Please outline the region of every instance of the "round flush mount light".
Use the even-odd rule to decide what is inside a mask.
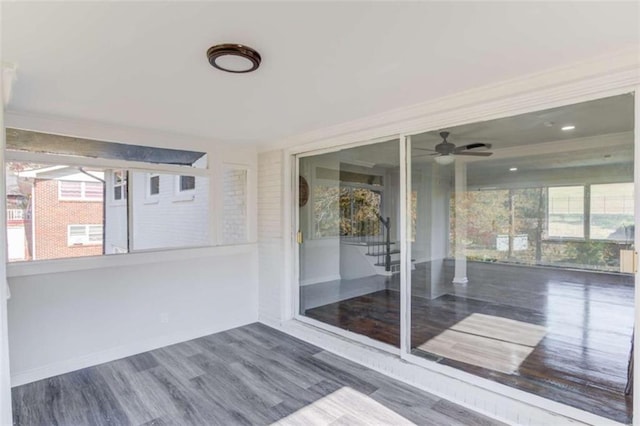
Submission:
[[[232,73],[246,73],[254,71],[260,66],[261,60],[260,54],[255,50],[247,46],[239,44],[221,44],[210,47],[207,51],[207,58],[212,66],[220,70]]]

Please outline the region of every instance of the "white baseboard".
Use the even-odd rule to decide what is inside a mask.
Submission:
[[[58,362],[49,364],[33,369],[11,373],[11,386],[14,387],[70,372],[123,358],[167,346],[205,336],[248,324],[253,321],[249,321],[223,327],[212,327],[195,331],[189,331],[160,336],[126,345],[119,346],[105,350]]]
[[[335,274],[331,275],[302,280],[300,283],[300,286],[305,286],[314,284],[340,280],[341,278],[340,274]]]
[[[282,322],[265,322],[265,324],[280,330],[300,339],[386,375],[485,415],[512,425],[576,425],[621,426],[622,424],[597,415],[497,383],[447,366],[412,356],[409,362],[386,352],[375,349],[295,320]]]

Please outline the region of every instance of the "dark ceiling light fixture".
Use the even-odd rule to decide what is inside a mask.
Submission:
[[[221,44],[210,47],[207,51],[207,58],[212,66],[220,70],[232,73],[246,73],[254,71],[260,66],[261,60],[260,54],[255,50],[247,46],[239,44]]]

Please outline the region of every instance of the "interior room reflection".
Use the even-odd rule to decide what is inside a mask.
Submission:
[[[411,170],[408,220],[411,251],[411,354],[449,366],[628,424],[632,415],[631,396],[626,393],[634,315],[633,296],[634,209],[633,94],[626,94],[553,109],[412,135],[410,157]],[[299,221],[306,238],[300,249],[300,314],[390,345],[399,346],[400,331],[399,144],[398,140],[300,159],[300,175],[304,177],[310,193],[307,203],[300,207]],[[386,217],[390,224],[387,238]]]

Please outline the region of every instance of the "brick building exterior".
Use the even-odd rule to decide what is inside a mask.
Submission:
[[[69,225],[103,225],[103,200],[61,200],[59,196],[59,180],[35,179],[33,189],[33,210],[34,226],[35,260],[100,255],[104,252],[102,244],[70,244],[69,237]]]

